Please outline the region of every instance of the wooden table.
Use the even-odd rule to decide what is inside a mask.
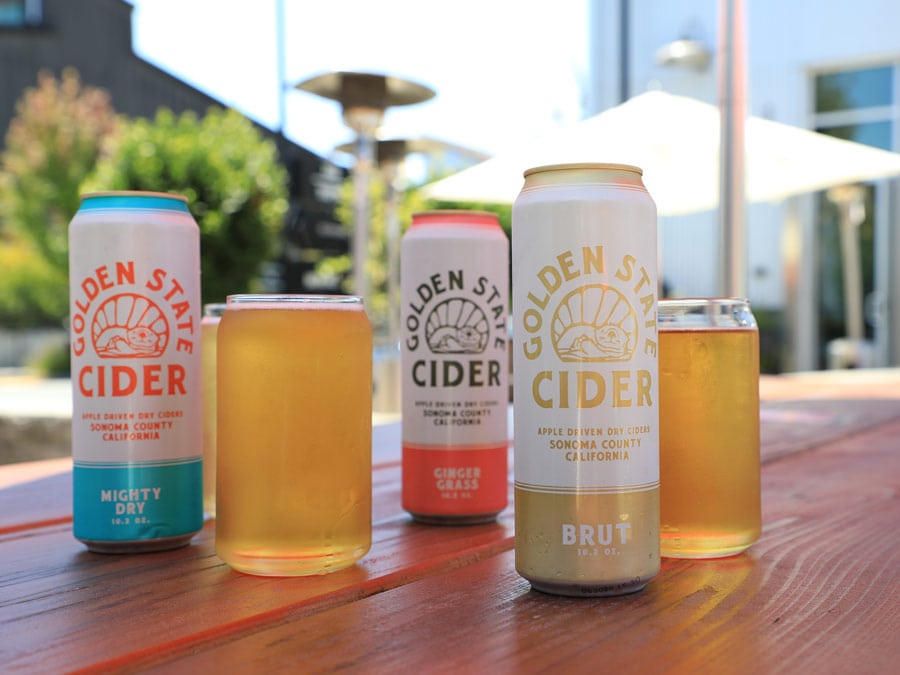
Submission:
[[[125,556],[91,554],[71,536],[71,460],[56,460],[0,467],[0,672],[35,672],[141,670],[172,672],[314,671],[391,672],[624,672],[900,673],[900,370],[884,370],[767,377],[761,382],[764,534],[743,556],[709,561],[664,560],[660,575],[638,594],[608,599],[564,599],[535,592],[514,570],[512,509],[508,509],[494,525],[440,529],[414,524],[400,507],[399,429],[396,424],[378,427],[375,434],[374,543],[371,552],[355,567],[328,576],[290,579],[259,578],[232,572],[214,555],[214,524],[210,522],[188,547],[170,552]]]

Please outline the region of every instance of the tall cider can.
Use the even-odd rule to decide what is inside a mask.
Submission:
[[[415,214],[401,244],[402,506],[420,522],[436,524],[470,524],[492,521],[508,504],[508,332],[509,242],[494,214],[480,211],[448,210]]]
[[[138,192],[108,192],[84,195],[69,228],[70,326],[73,392],[72,446],[74,465],[74,536],[96,552],[119,553],[161,550],[185,545],[202,526],[202,464],[199,231],[183,197],[162,193]]]
[[[655,205],[642,182],[642,171],[636,167],[611,164],[567,164],[530,169],[512,211],[515,483],[515,554],[517,571],[538,590],[559,595],[590,596],[618,595],[640,590],[659,571],[659,444],[657,328],[657,222]]]

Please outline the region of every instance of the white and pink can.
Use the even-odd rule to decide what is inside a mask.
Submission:
[[[508,331],[509,241],[492,212],[447,210],[415,214],[401,245],[401,326],[403,472],[402,481],[402,505],[418,521],[435,524],[465,524],[492,521],[508,504]]]

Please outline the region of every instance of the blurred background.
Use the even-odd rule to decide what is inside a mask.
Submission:
[[[222,301],[228,292],[363,292],[382,345],[392,346],[390,313],[396,311],[394,246],[414,211],[437,207],[473,207],[494,209],[509,233],[509,210],[521,178],[519,163],[590,131],[590,121],[651,91],[713,105],[721,115],[709,122],[700,112],[682,120],[655,98],[649,116],[631,115],[635,127],[621,133],[629,145],[642,145],[648,187],[660,186],[660,274],[668,296],[713,296],[736,291],[749,297],[760,324],[763,372],[900,365],[900,182],[898,78],[900,71],[900,4],[889,0],[819,2],[766,0],[590,0],[455,2],[451,8],[404,0],[304,2],[297,0],[0,0],[0,368],[12,377],[68,377],[66,228],[82,192],[99,189],[148,189],[180,192],[188,197],[202,234],[204,302]],[[450,182],[490,160],[508,159],[517,170],[492,193]],[[816,146],[743,126],[744,116],[855,142],[855,146]],[[692,182],[716,182],[717,203],[697,202],[692,208],[664,209],[663,190],[686,192]],[[752,183],[766,173],[786,190],[762,193]],[[684,167],[676,184],[655,169],[663,161]],[[722,260],[739,273],[736,287],[723,282]],[[604,155],[602,143],[586,159],[601,161],[630,159]],[[725,236],[737,238],[731,254],[722,252]],[[763,137],[776,148],[763,153]]]

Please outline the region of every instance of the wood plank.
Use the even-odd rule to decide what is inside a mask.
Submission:
[[[72,469],[72,463],[71,458],[59,458],[55,459],[13,464],[0,467],[0,489],[63,473]]]
[[[70,522],[72,517],[72,461],[70,457],[0,466],[0,536],[8,533]]]
[[[0,545],[3,560],[0,592],[0,663],[11,669],[59,671],[89,666],[97,660],[127,663],[137,654],[144,656],[199,641],[237,634],[290,616],[310,614],[487,557],[512,548],[511,510],[494,524],[461,528],[437,528],[414,524],[408,516],[399,513],[399,468],[393,468],[397,475],[376,492],[376,520],[373,530],[374,548],[358,565],[326,576],[290,579],[252,577],[234,572],[214,555],[214,530],[210,522],[190,546],[174,551],[141,555],[113,556],[90,553],[72,537],[69,526],[8,535]]]
[[[51,460],[5,465],[0,465],[0,535],[69,522],[72,518],[72,458],[60,458]],[[380,469],[399,469],[401,456],[401,439],[399,422],[374,425],[373,430],[373,481],[393,481],[399,473],[386,472],[379,474]]]
[[[762,400],[789,399],[821,399],[825,398],[840,399],[858,398],[881,399],[900,399],[900,368],[884,368],[876,369],[834,370],[787,373],[775,376],[760,376],[760,394]]]
[[[511,551],[310,617],[291,617],[257,632],[193,647],[154,661],[166,673],[205,672],[219,667],[266,670],[293,668],[382,672],[464,672],[468,671],[587,672],[626,670],[630,672],[834,672],[873,673],[892,672],[900,659],[900,540],[894,534],[900,518],[900,452],[896,452],[899,422],[766,465],[763,472],[764,536],[749,552],[734,558],[704,561],[665,560],[662,573],[642,593],[618,598],[593,600],[558,598],[534,592],[514,571]]]
[[[375,545],[361,564],[347,571],[315,579],[260,579],[231,572],[213,555],[213,533],[209,525],[192,546],[178,551],[141,556],[100,556],[86,552],[71,536],[71,529],[37,521],[41,526],[16,529],[0,537],[0,663],[29,670],[60,670],[100,663],[108,667],[157,662],[169,653],[180,654],[199,648],[231,644],[238,635],[265,634],[270,627],[289,626],[297,620],[372,596],[391,597],[405,586],[418,587],[428,579],[450,579],[450,570],[471,566],[483,569],[512,546],[511,510],[507,510],[499,525],[470,528],[430,528],[412,524],[399,508],[399,426],[392,427],[376,446],[377,467],[374,478]],[[786,549],[796,540],[806,542],[794,515],[770,510],[771,482],[797,461],[812,475],[828,465],[808,459],[821,453],[814,446],[823,438],[850,434],[894,418],[895,390],[900,390],[896,379],[877,391],[856,389],[856,397],[876,399],[844,402],[825,409],[800,399],[763,421],[764,448],[773,448],[764,471],[766,536],[752,551],[750,579],[761,569],[756,558],[768,542],[786,534]],[[71,514],[71,474],[64,473],[21,481],[0,490],[0,528],[5,516],[26,524],[40,506]],[[757,579],[756,590],[770,596],[764,585],[777,572],[790,576],[774,589],[789,598],[793,581],[802,580],[802,607],[815,606],[815,588],[795,568],[794,557],[824,562],[823,576],[834,575],[830,567],[851,569],[851,597],[860,579],[871,571],[870,560],[858,565],[822,552],[816,540],[795,551],[769,575]],[[796,507],[819,506],[819,495],[789,473],[774,504],[787,500]],[[513,592],[523,584],[507,562],[501,565],[502,575],[483,582],[488,588],[508,582]],[[876,514],[881,531],[892,531],[898,519],[890,504]],[[885,573],[896,588],[897,552],[892,549],[881,552],[892,567]],[[669,564],[651,588],[658,586],[670,575],[682,575],[685,563]],[[896,605],[896,592],[877,585],[875,592]],[[810,398],[809,384],[787,392],[797,398]],[[826,475],[843,477],[845,468],[841,462]],[[880,631],[873,630],[875,653],[881,653]],[[832,634],[840,639],[845,621],[839,620]],[[845,506],[824,500],[826,507],[840,512]],[[896,464],[887,463],[886,473],[897,476]],[[713,581],[729,576],[719,569],[712,574]],[[858,543],[863,551],[880,549],[866,545],[862,536]],[[437,589],[456,593],[444,580]],[[705,589],[687,586],[693,597]],[[871,592],[863,592],[860,602],[870,602]],[[709,562],[698,567],[709,578]],[[445,600],[439,596],[429,600],[440,607]],[[697,630],[692,623],[675,634]],[[810,536],[818,537],[822,528],[814,526]],[[418,624],[413,613],[408,620],[414,629]],[[54,502],[68,488],[68,498]],[[431,636],[446,633],[440,625]],[[847,522],[852,532],[858,529],[854,522]],[[716,603],[730,602],[725,594]],[[774,616],[774,624],[788,619]]]
[[[900,400],[881,398],[855,398],[847,400],[821,399],[809,399],[770,401],[762,401],[760,409],[760,431],[761,459],[763,464],[774,461],[786,456],[806,451],[828,441],[832,441],[900,419]]]
[[[825,440],[851,434],[900,417],[900,401],[888,398],[839,400],[802,398],[782,401],[762,401],[761,406],[761,454],[764,463],[797,452],[802,452]],[[0,534],[71,521],[72,499],[71,473],[57,473],[71,459],[31,463],[31,473],[16,469],[25,465],[12,465],[0,467],[0,487]],[[378,498],[377,484],[399,482],[400,452],[400,425],[395,423],[376,427],[373,433],[374,480],[376,484],[375,498]],[[398,512],[399,499],[391,511]],[[900,397],[900,382],[894,385]],[[512,451],[510,451],[510,468],[512,472]],[[34,471],[45,471],[39,477]],[[805,392],[808,397],[811,391],[807,388]]]

